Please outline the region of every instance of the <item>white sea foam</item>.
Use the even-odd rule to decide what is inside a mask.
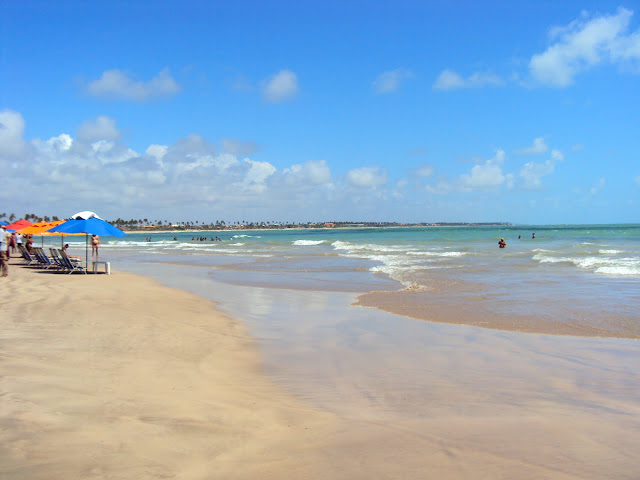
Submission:
[[[236,234],[231,237],[232,239],[243,238],[262,238],[261,236],[257,235],[240,234]]]
[[[301,246],[314,246],[319,245],[325,242],[324,240],[295,240],[292,245]]]
[[[415,256],[438,257],[460,257],[468,254],[466,252],[452,251],[406,251],[407,255]]]
[[[362,244],[357,244],[346,242],[340,241],[336,241],[331,244],[336,250],[344,250],[352,252],[357,251],[387,252],[406,252],[407,248],[405,247],[388,245],[370,244],[372,243]]]
[[[594,273],[614,275],[637,276],[640,276],[640,266],[610,266],[608,267],[601,267],[596,269]]]
[[[630,257],[622,258],[603,255],[570,256],[550,256],[539,253],[531,257],[535,260],[542,264],[547,263],[566,263],[571,264],[581,269],[590,271],[601,274],[618,275],[640,275],[640,259]],[[613,254],[613,251],[608,252]]]

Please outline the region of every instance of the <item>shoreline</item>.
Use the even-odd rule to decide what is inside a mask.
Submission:
[[[640,466],[633,455],[638,434],[628,416],[640,413],[636,404],[614,392],[609,399],[573,383],[548,365],[547,345],[525,337],[522,360],[507,337],[468,327],[430,327],[424,333],[436,343],[426,351],[429,361],[408,359],[411,365],[430,366],[419,375],[425,390],[396,391],[392,381],[404,382],[394,372],[371,392],[379,408],[359,407],[356,413],[337,414],[306,400],[305,391],[316,388],[303,363],[292,362],[310,385],[295,395],[266,373],[258,341],[248,334],[246,322],[220,312],[213,301],[180,289],[167,287],[150,277],[114,270],[112,275],[60,275],[17,266],[12,259],[9,277],[1,284],[0,385],[0,477],[12,480],[179,478],[201,480],[213,478],[391,479],[420,477],[426,470],[438,479],[572,479],[623,478]],[[341,397],[327,398],[331,402],[347,401],[359,406],[362,377],[341,368],[329,376],[330,381],[350,386]],[[483,380],[481,371],[510,362],[512,367],[542,383],[526,378],[504,382],[499,371]],[[615,380],[616,369],[605,365],[611,361],[596,344],[592,363],[603,364],[608,387],[629,381]],[[444,364],[441,355],[454,357],[470,367],[438,371]],[[499,360],[477,365],[476,355],[499,355]],[[570,340],[581,350],[592,341]],[[422,322],[409,322],[409,327],[422,330]],[[400,408],[400,416],[389,414],[388,408]],[[425,411],[416,416],[413,402]],[[618,422],[616,411],[624,413],[625,421]],[[584,441],[597,433],[598,443]],[[634,346],[623,342],[627,355]],[[343,364],[358,366],[346,356]],[[554,346],[566,343],[551,339]],[[375,329],[368,320],[365,327]]]

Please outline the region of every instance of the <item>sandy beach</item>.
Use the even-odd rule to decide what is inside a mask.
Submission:
[[[630,384],[628,396],[584,396],[580,379],[552,385],[569,399],[563,402],[543,393],[544,383],[530,391],[521,384],[502,384],[498,378],[485,390],[463,389],[434,374],[429,380],[429,395],[423,399],[432,413],[418,421],[411,417],[394,420],[362,410],[358,415],[336,413],[290,393],[266,374],[257,345],[241,321],[218,311],[214,303],[193,294],[161,285],[152,279],[115,270],[111,275],[63,275],[22,267],[12,260],[10,276],[0,282],[0,377],[0,479],[119,479],[168,478],[172,479],[333,478],[534,479],[638,478],[640,468],[636,453],[640,409]],[[518,352],[505,351],[501,358],[518,368]],[[541,366],[541,377],[551,370],[547,365],[527,365],[529,375]],[[466,405],[474,397],[474,411],[457,408],[455,404]],[[393,390],[379,392],[380,396],[393,398]],[[610,371],[613,380],[621,372]]]

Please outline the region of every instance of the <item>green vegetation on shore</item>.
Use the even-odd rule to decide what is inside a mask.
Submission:
[[[131,231],[149,231],[160,230],[164,231],[199,230],[285,229],[304,228],[369,228],[392,227],[422,227],[445,226],[510,226],[509,222],[426,222],[410,223],[370,221],[363,222],[343,221],[300,222],[264,221],[252,221],[240,220],[233,222],[228,222],[224,220],[218,220],[209,222],[193,221],[179,221],[139,219],[131,219],[127,220],[120,218],[113,220],[106,220],[119,228]],[[21,217],[34,223],[45,221],[56,221],[60,219],[56,216],[40,216],[30,213]],[[0,219],[11,223],[21,219],[14,214],[0,213]]]

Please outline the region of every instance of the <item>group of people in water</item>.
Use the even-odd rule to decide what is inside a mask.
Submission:
[[[505,248],[506,246],[506,240],[505,242],[504,238],[501,238],[498,243],[499,248]],[[536,238],[536,234],[534,233],[532,233],[532,239],[534,239]],[[520,240],[521,239],[521,235],[518,235],[518,239]]]
[[[217,237],[211,237],[210,240],[206,237],[192,237],[191,241],[198,241],[202,242],[206,241],[223,241],[219,237],[215,236]],[[152,237],[148,237],[144,239],[148,242],[152,242]],[[178,241],[178,237],[174,237],[172,241]]]
[[[192,237],[192,241],[207,241],[207,237],[201,237],[195,238],[197,237]],[[211,236],[210,241],[221,241],[221,239],[220,238],[216,236],[217,237],[212,237]],[[178,239],[174,237],[174,241]]]

